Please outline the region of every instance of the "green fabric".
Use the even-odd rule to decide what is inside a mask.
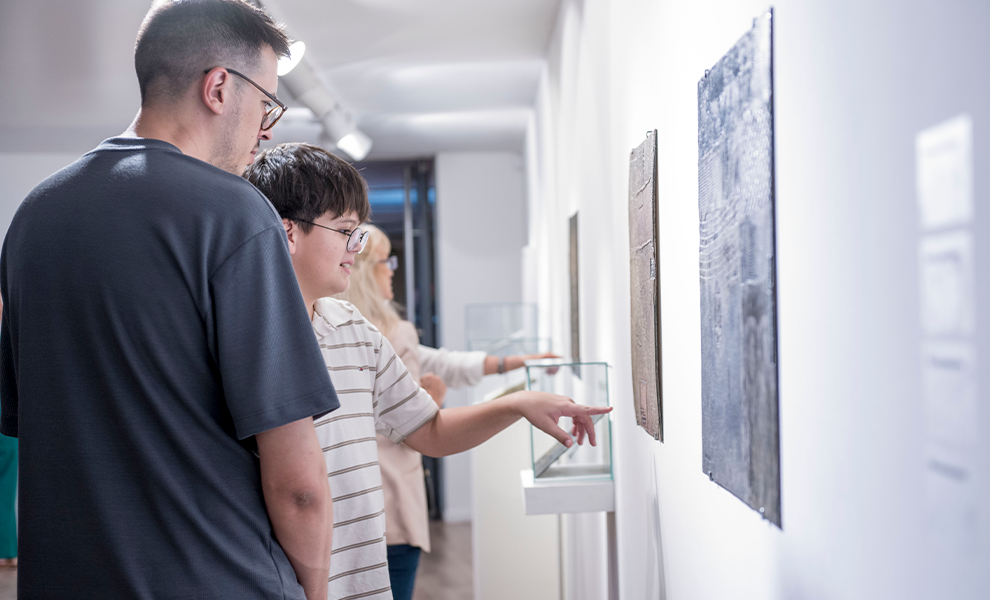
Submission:
[[[17,532],[16,527],[15,504],[17,484],[18,448],[18,439],[0,435],[0,558],[12,558],[17,556]]]

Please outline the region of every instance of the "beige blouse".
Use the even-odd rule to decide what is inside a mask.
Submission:
[[[401,443],[397,444],[378,434],[377,441],[380,468],[385,499],[386,523],[386,544],[391,545],[407,544],[430,552],[427,503],[421,454]],[[445,350],[421,349],[417,332],[411,322],[402,320],[387,338],[417,384],[421,374],[421,357],[426,358],[432,372],[437,373],[451,387],[477,384],[483,376],[485,352],[459,352],[451,353]]]

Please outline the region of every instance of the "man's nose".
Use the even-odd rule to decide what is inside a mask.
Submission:
[[[261,130],[259,134],[258,139],[268,141],[272,139],[272,128],[267,130]]]

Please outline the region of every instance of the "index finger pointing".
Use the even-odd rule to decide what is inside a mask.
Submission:
[[[577,417],[582,416],[591,416],[608,413],[612,411],[614,407],[598,407],[574,404],[573,404],[563,413],[567,416]]]

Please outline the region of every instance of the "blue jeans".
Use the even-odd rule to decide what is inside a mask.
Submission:
[[[387,550],[387,558],[393,600],[412,600],[414,585],[421,549],[410,545],[388,545]]]

